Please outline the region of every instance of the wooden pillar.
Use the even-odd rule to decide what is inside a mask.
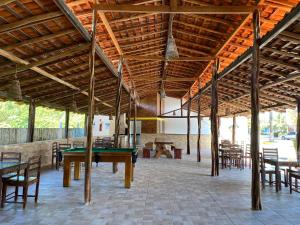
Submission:
[[[260,41],[260,32],[259,11],[255,10],[253,14],[253,28],[254,32],[253,51],[252,63],[253,63],[252,67],[251,86],[251,144],[252,166],[252,184],[251,188],[252,206],[252,210],[260,210],[262,209],[260,193],[260,174],[259,151],[259,129],[260,131],[259,124],[259,77],[260,69],[259,65],[260,53],[259,45]]]
[[[88,117],[86,113],[85,112],[84,123],[84,136],[87,136],[87,129]]]
[[[67,109],[65,111],[65,138],[68,139],[69,137],[69,121],[70,111],[71,110]]]
[[[236,142],[236,116],[234,113],[232,120],[233,118],[232,127],[232,144],[235,144]]]
[[[210,116],[211,122],[211,158],[212,162],[211,169],[211,176],[218,176],[219,174],[219,163],[218,142],[218,129],[219,125],[218,118],[218,102],[217,83],[217,79],[219,64],[219,60],[217,59],[212,67],[212,72],[213,72],[212,76],[211,93],[211,112]]]
[[[115,107],[115,133],[114,142],[114,146],[116,149],[119,145],[119,139],[120,121],[120,107],[121,103],[122,85],[122,73],[123,63],[123,59],[122,57],[119,61],[118,70],[118,84],[116,96]]]
[[[197,146],[197,162],[200,162],[201,160],[201,93],[200,95],[201,87],[201,82],[199,78],[198,85],[198,94],[199,92],[198,101],[198,112],[197,119],[198,125],[198,129]]]
[[[297,128],[296,141],[296,145],[297,149],[296,152],[297,156],[297,160],[300,160],[300,97],[298,98],[297,99]]]
[[[190,155],[190,112],[191,108],[190,110],[191,106],[191,94],[189,90],[188,108],[187,113],[187,154]]]
[[[129,94],[129,103],[128,108],[127,119],[127,123],[128,129],[127,127],[128,133],[127,132],[128,138],[128,147],[130,147],[130,140],[131,136],[130,131],[130,126],[131,110],[132,110],[131,107],[131,94],[130,96],[131,91]]]
[[[33,142],[34,138],[34,134],[35,120],[35,113],[36,109],[35,104],[35,100],[31,98],[30,100],[29,107],[28,124],[27,138],[27,142]]]
[[[94,77],[95,69],[95,58],[96,36],[97,10],[93,10],[92,27],[92,32],[91,47],[89,61],[89,67],[90,77],[89,86],[88,105],[88,109],[87,142],[87,148],[85,160],[85,173],[84,200],[86,204],[90,204],[91,200],[91,182],[92,148],[92,144],[93,146],[92,139],[93,135],[92,131],[94,114],[94,97],[95,75]]]
[[[180,102],[181,106],[180,111],[182,117],[183,115],[183,105],[182,98],[180,98]]]
[[[271,110],[269,113],[269,127],[270,131],[269,136],[269,140],[272,141],[274,140],[273,125],[273,114]]]
[[[134,117],[133,130],[134,134],[133,135],[133,147],[136,147],[136,123],[137,111],[137,107],[135,99],[134,102]]]

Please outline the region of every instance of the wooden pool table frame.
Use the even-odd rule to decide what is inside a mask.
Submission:
[[[130,188],[131,186],[131,181],[133,181],[134,164],[132,162],[132,153],[130,152],[101,152],[99,153],[93,153],[92,160],[94,163],[95,161],[95,155],[96,155],[100,156],[99,161],[100,162],[110,162],[115,163],[124,162],[125,164],[125,177],[124,184],[125,188]],[[68,188],[71,184],[71,162],[74,162],[74,179],[76,180],[80,180],[81,163],[86,161],[85,160],[85,152],[66,152],[62,155],[64,155],[64,163],[63,186]]]

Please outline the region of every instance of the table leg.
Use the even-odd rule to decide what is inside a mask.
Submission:
[[[63,182],[63,186],[65,187],[69,187],[71,183],[71,172],[70,161],[65,159],[64,162],[64,167]]]
[[[224,168],[224,151],[221,151],[221,159],[222,163],[221,161],[222,167],[223,170]]]
[[[132,163],[131,158],[130,158],[126,160],[125,163],[125,188],[130,188],[131,184],[131,175]]]
[[[279,167],[277,163],[276,163],[275,167],[275,171],[276,185],[276,191],[277,193],[280,189],[280,184],[281,184],[279,171]]]
[[[118,163],[117,162],[113,162],[112,169],[113,173],[117,173],[118,171]]]
[[[80,177],[81,163],[77,161],[75,162],[74,163],[74,180],[80,180]]]
[[[264,191],[265,187],[265,165],[264,160],[261,164],[261,176],[262,188]]]
[[[134,173],[135,165],[136,164],[132,163],[131,174],[131,181],[134,181]]]

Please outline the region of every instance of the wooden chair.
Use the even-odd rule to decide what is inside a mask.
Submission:
[[[251,154],[251,149],[250,144],[246,144],[246,150],[245,148],[243,159],[244,157],[244,167],[247,167],[248,164],[249,168],[251,168],[251,157],[252,159]]]
[[[288,169],[289,179],[290,193],[291,195],[293,190],[294,191],[300,193],[300,187],[298,182],[300,182],[300,170],[296,170]],[[293,181],[294,178],[294,183]]]
[[[84,141],[74,141],[73,144],[73,148],[84,148],[85,146]]]
[[[231,145],[229,151],[225,153],[224,157],[225,159],[225,167],[229,166],[230,170],[232,166],[242,169],[243,167],[243,162],[242,164],[243,157],[242,152],[243,152],[240,146],[238,145]]]
[[[58,144],[57,142],[53,142],[52,145],[52,168],[54,168],[54,161],[55,163],[55,167],[57,171],[59,167],[59,161],[57,160],[58,152]]]
[[[2,152],[1,155],[0,161],[3,162],[13,162],[20,163],[21,161],[21,153],[19,152]],[[2,176],[2,181],[5,181],[3,180],[8,179],[17,175],[18,175],[18,172],[13,172],[15,173],[11,173],[3,175]],[[15,187],[15,193],[18,194],[18,187]]]
[[[96,138],[93,144],[94,145],[92,146],[98,148],[96,147],[100,148],[98,147],[103,147],[103,139],[99,138]]]
[[[273,182],[273,175],[276,176],[275,166],[266,166],[264,162],[264,159],[272,159],[278,161],[278,149],[276,148],[263,148],[262,158],[261,162],[262,166],[263,167],[265,172],[264,176],[262,176],[262,181],[263,189],[265,186],[265,182],[268,182],[270,186],[274,183],[276,182],[276,180],[275,178]],[[279,175],[281,181],[281,173],[279,170]],[[269,180],[266,179],[266,175],[270,176],[269,177]],[[286,175],[285,177],[285,183],[284,181],[285,185],[287,181]],[[285,169],[281,169],[280,167],[280,170],[284,170]]]
[[[25,208],[27,203],[27,197],[34,197],[35,199],[35,203],[37,203],[39,191],[40,176],[41,166],[41,156],[36,157],[35,155],[35,157],[31,157],[28,161],[27,166],[23,171],[19,171],[18,175],[15,176],[8,179],[3,180],[3,186],[1,203],[1,207],[3,208],[5,203],[21,203],[23,204],[23,208]],[[6,194],[7,192],[7,187],[9,186],[19,187],[23,187],[23,191],[22,195],[17,195],[19,194],[15,192],[14,201],[7,201],[13,197]],[[35,183],[36,184],[35,193],[34,195],[28,195],[28,189],[30,185]],[[22,196],[22,202],[17,202],[18,198],[18,196]],[[9,197],[8,199],[6,198]]]

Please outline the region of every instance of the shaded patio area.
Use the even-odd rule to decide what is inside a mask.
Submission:
[[[62,188],[62,171],[46,171],[42,175],[38,207],[34,206],[33,200],[29,198],[28,207],[24,211],[20,205],[12,204],[7,204],[5,208],[0,210],[0,220],[2,225],[29,224],[41,225],[68,224],[89,224],[93,225],[134,224],[176,225],[187,224],[256,224],[299,224],[300,218],[299,212],[300,208],[299,202],[300,196],[296,193],[290,195],[287,188],[283,188],[281,192],[275,193],[275,187],[266,187],[262,194],[263,211],[250,211],[251,195],[251,170],[247,168],[243,170],[233,169],[221,170],[222,176],[216,177],[210,177],[210,161],[207,157],[201,164],[194,162],[195,155],[185,156],[183,160],[170,160],[162,158],[158,160],[152,159],[139,159],[136,166],[135,179],[131,189],[123,189],[124,166],[120,164],[119,172],[113,175],[111,171],[111,164],[102,162],[98,168],[93,165],[92,182],[92,195],[93,203],[89,206],[83,205],[83,197],[84,179],[73,181],[70,188]]]

